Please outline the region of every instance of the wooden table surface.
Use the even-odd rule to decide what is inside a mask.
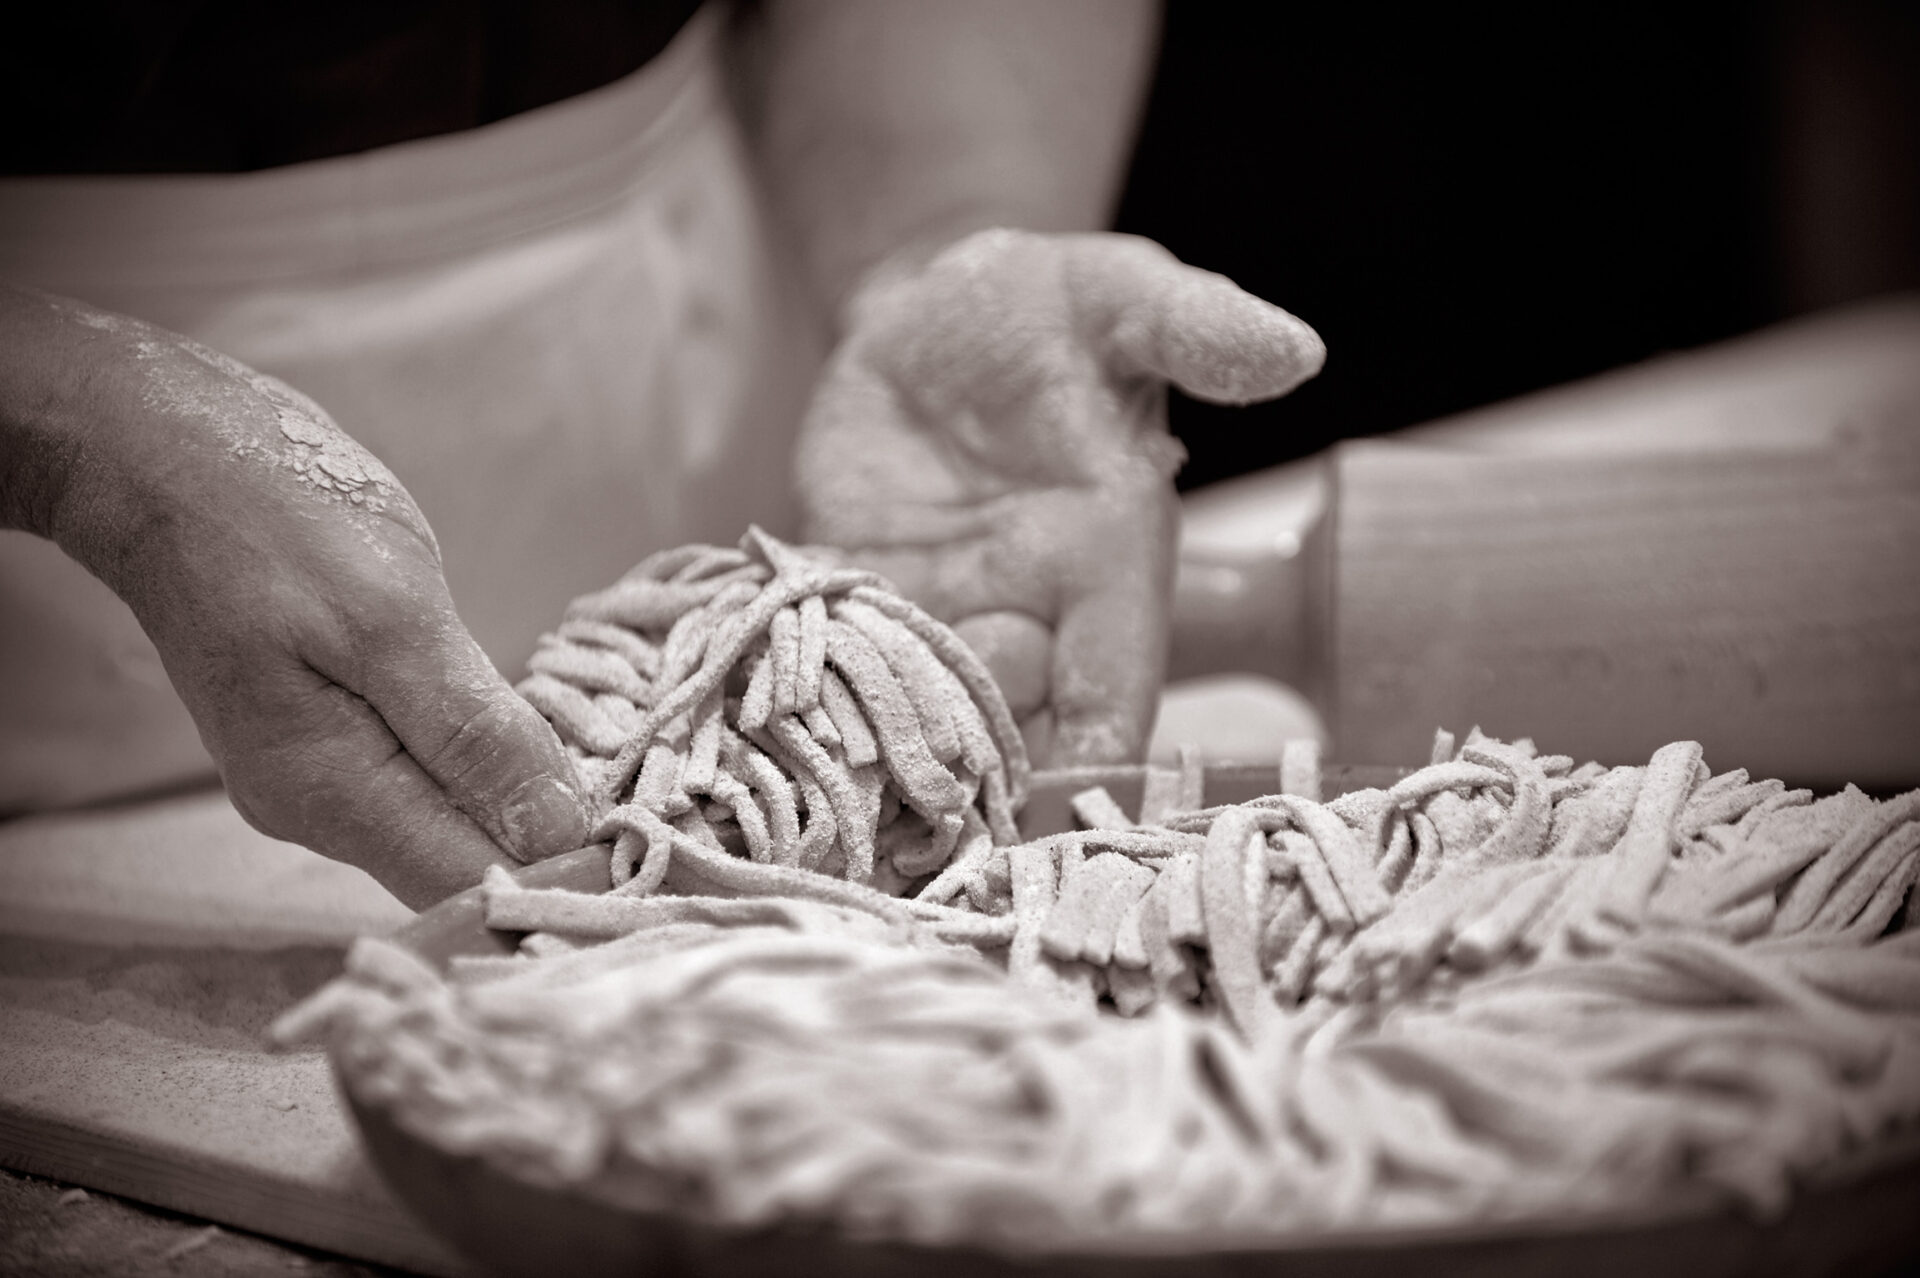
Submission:
[[[355,1258],[430,1274],[462,1273],[461,1264],[398,1209],[363,1160],[319,1050],[274,1054],[262,1037],[272,1017],[337,971],[345,945],[357,934],[386,931],[411,915],[363,873],[254,833],[216,790],[101,811],[26,818],[0,825],[0,1165]]]

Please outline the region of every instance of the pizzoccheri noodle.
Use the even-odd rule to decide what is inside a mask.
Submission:
[[[360,941],[343,977],[282,1019],[283,1041],[325,1033],[357,1094],[439,1148],[484,1157],[508,1174],[602,1199],[748,1226],[798,1219],[915,1241],[1046,1245],[1203,1230],[1285,1232],[1603,1213],[1705,1192],[1778,1211],[1796,1175],[1920,1121],[1920,933],[1908,901],[1920,864],[1920,791],[1879,802],[1853,788],[1826,797],[1706,766],[1695,743],[1665,745],[1642,767],[1578,766],[1528,743],[1438,734],[1431,763],[1392,786],[1321,801],[1312,751],[1290,746],[1273,796],[1204,808],[1198,757],[1148,771],[1137,816],[1094,789],[1072,803],[1083,829],[1022,843],[1012,822],[1029,780],[1018,737],[990,681],[948,632],[870,577],[822,568],[753,533],[738,551],[692,548],[649,559],[616,588],[577,602],[522,689],[554,722],[604,806],[616,881],[601,895],[524,888],[499,870],[484,885],[489,925],[525,935],[514,956],[456,959],[444,975],[397,945]]]

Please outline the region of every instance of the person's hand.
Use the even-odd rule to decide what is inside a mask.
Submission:
[[[1184,266],[1152,241],[1112,234],[1048,234],[995,230],[968,235],[926,261],[880,268],[846,306],[846,334],[829,363],[803,426],[795,466],[807,540],[840,546],[961,632],[993,669],[1043,762],[1055,765],[1137,759],[1150,732],[1165,661],[1178,509],[1171,481],[1183,455],[1164,425],[1166,382],[1208,401],[1242,403],[1284,394],[1320,369],[1325,347],[1307,325],[1215,274]]]
[[[241,815],[259,830],[365,869],[408,905],[419,907],[479,881],[486,866],[549,855],[587,842],[586,818],[563,747],[545,721],[503,681],[457,617],[443,580],[437,546],[423,516],[394,476],[305,396],[222,355],[150,326],[57,303],[56,311],[95,330],[86,344],[50,342],[45,360],[90,360],[89,376],[64,380],[74,393],[54,398],[42,431],[71,440],[48,504],[49,533],[126,599],[157,648]]]

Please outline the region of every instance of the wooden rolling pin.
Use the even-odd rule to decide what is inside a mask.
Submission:
[[[1176,588],[1172,676],[1236,670],[1272,675],[1310,697],[1329,726],[1331,756],[1365,764],[1421,761],[1436,726],[1534,738],[1544,750],[1613,763],[1643,761],[1664,741],[1700,739],[1714,764],[1823,787],[1850,781],[1881,791],[1920,785],[1920,304],[1908,301],[1767,333],[1382,441],[1348,442],[1317,461],[1318,510],[1284,535],[1237,546],[1187,541]]]

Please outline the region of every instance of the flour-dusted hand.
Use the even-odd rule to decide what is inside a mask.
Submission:
[[[364,868],[407,904],[421,906],[477,882],[488,864],[530,859],[579,846],[589,833],[566,756],[548,724],[503,681],[454,613],[430,527],[398,480],[307,397],[216,352],[144,323],[45,296],[0,289],[0,523],[50,536],[125,599],[156,646],[240,813],[259,830]]]
[[[1039,761],[1056,765],[1137,758],[1149,734],[1165,663],[1178,508],[1172,481],[1183,453],[1165,427],[1165,384],[1213,402],[1244,403],[1282,395],[1319,371],[1325,348],[1309,326],[1219,276],[1184,265],[1153,242],[1130,236],[989,230],[966,236],[927,260],[884,264],[846,306],[844,338],[831,359],[803,427],[796,468],[808,539],[841,546],[956,628],[980,649],[1040,741]]]

